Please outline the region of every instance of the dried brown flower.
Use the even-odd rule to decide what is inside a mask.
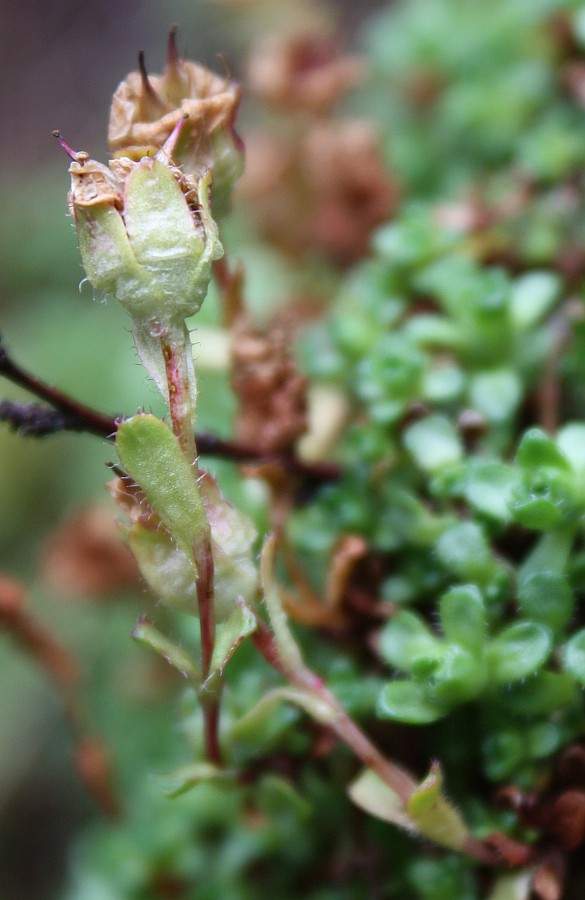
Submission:
[[[360,120],[342,120],[314,125],[296,144],[286,139],[257,134],[247,140],[248,164],[241,188],[244,199],[250,201],[263,236],[291,254],[307,253],[324,257],[333,264],[342,267],[352,264],[367,253],[371,231],[391,216],[398,198],[398,189],[382,158],[379,136],[371,122]]]
[[[135,160],[157,153],[182,118],[188,117],[172,157],[186,178],[194,182],[209,168],[214,172],[214,214],[219,215],[228,207],[231,190],[243,167],[243,144],[233,128],[240,100],[240,88],[227,77],[223,77],[198,64],[180,59],[177,52],[174,29],[170,35],[167,62],[162,75],[147,75],[143,54],[139,54],[139,71],[131,72],[115,91],[112,102],[108,135],[109,148],[115,156],[125,156]]]
[[[364,70],[363,62],[358,57],[341,55],[334,41],[326,35],[308,32],[269,36],[257,46],[250,59],[248,69],[248,79],[251,90],[262,100],[279,110],[288,111],[306,111],[316,114],[326,113],[349,90],[361,80]]]
[[[52,535],[47,544],[42,562],[42,574],[52,588],[61,594],[92,597],[112,594],[126,587],[140,585],[140,578],[134,558],[122,541],[109,508],[94,506],[79,512],[62,524]]]
[[[237,318],[232,331],[232,385],[239,404],[236,425],[236,437],[242,443],[256,446],[262,452],[289,451],[307,426],[306,388],[308,380],[298,372],[295,362],[290,352],[288,335],[283,327],[276,322],[266,333],[256,329],[244,314]]]

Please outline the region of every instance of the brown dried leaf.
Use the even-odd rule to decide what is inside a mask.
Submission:
[[[59,526],[53,533],[47,543],[41,565],[42,575],[52,589],[61,594],[90,597],[109,595],[129,586],[140,585],[140,577],[134,558],[122,540],[110,509],[95,505],[79,512]]]
[[[257,447],[260,452],[287,452],[291,450],[299,436],[305,432],[307,425],[307,410],[306,397],[307,379],[298,372],[295,361],[288,348],[288,337],[284,329],[276,322],[266,333],[254,328],[246,316],[238,316],[232,331],[232,385],[239,404],[236,422],[236,437],[242,443]]]

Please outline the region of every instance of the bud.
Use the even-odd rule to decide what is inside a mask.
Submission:
[[[243,168],[243,145],[233,127],[240,100],[240,88],[228,79],[219,76],[202,66],[180,59],[177,52],[174,29],[170,36],[167,62],[162,75],[147,75],[143,55],[139,54],[139,72],[130,72],[113,95],[108,136],[110,150],[116,156],[124,156],[134,160],[157,153],[183,117],[188,117],[177,144],[174,159],[187,179],[195,183],[204,171],[212,168],[214,175],[214,212],[217,217],[228,209],[231,190]]]
[[[90,159],[86,153],[75,153],[65,146],[72,158],[69,204],[76,223],[82,260],[88,279],[95,289],[114,296],[136,321],[165,323],[180,321],[198,311],[206,293],[211,273],[211,263],[223,254],[209,206],[212,171],[208,171],[192,185],[170,161],[182,126],[181,120],[172,134],[156,156],[143,158],[136,162],[126,158],[111,161],[108,167]]]

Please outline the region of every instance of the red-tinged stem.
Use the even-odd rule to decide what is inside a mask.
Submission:
[[[199,567],[199,576],[197,584],[197,593],[201,634],[202,674],[204,681],[209,677],[215,637],[214,600],[214,563],[210,541],[206,540],[196,555]]]
[[[204,744],[206,758],[211,762],[221,767],[223,761],[221,749],[219,742],[219,728],[220,708],[219,695],[213,703],[203,704]]]
[[[0,343],[0,375],[33,393],[63,415],[51,419],[49,411],[43,408],[6,401],[0,403],[0,421],[6,421],[23,434],[39,436],[65,430],[90,433],[103,438],[113,438],[123,416],[114,417],[103,414],[83,404],[28,372],[14,362],[5,348]],[[311,486],[341,479],[342,468],[335,462],[306,462],[288,454],[277,452],[265,453],[256,447],[224,439],[210,433],[198,432],[196,444],[200,453],[243,463],[274,464],[299,477]]]
[[[388,761],[350,717],[318,676],[305,666],[301,669],[292,670],[284,664],[273,636],[265,622],[260,621],[257,630],[252,636],[254,644],[270,665],[295,686],[313,693],[326,703],[336,714],[330,726],[340,740],[344,742],[366,766],[374,770],[387,785],[406,803],[418,786],[411,776],[394,764]]]
[[[219,741],[219,722],[221,691],[221,681],[213,684],[207,690],[205,683],[210,674],[215,637],[214,596],[214,564],[211,543],[208,538],[196,552],[199,569],[197,588],[201,642],[202,675],[203,686],[200,692],[200,700],[202,704],[204,725],[204,739],[206,755],[210,762],[221,765],[222,757]]]
[[[204,739],[206,755],[210,762],[221,764],[221,753],[218,734],[221,690],[221,683],[209,684],[215,639],[214,591],[214,562],[211,541],[209,535],[201,541],[194,553],[198,568],[197,591],[201,644],[202,688],[200,692],[204,721]],[[197,452],[194,434],[194,411],[192,401],[192,380],[194,376],[189,337],[186,327],[179,326],[162,334],[160,338],[166,373],[169,397],[169,409],[173,431],[179,442],[185,456],[192,467],[194,477],[198,477]]]
[[[312,693],[327,704],[334,714],[333,719],[329,726],[336,735],[356,756],[367,767],[374,771],[401,799],[405,805],[419,786],[409,773],[386,758],[354,721],[347,714],[337,699],[318,676],[305,666],[301,669],[292,669],[284,663],[273,635],[266,623],[259,619],[257,629],[252,636],[253,642],[266,661],[288,681],[297,687]],[[473,838],[468,836],[462,849],[469,856],[486,865],[497,866],[501,865],[501,860],[492,848]]]
[[[191,353],[190,346],[187,346],[188,336],[185,329],[179,326],[162,334],[160,338],[167,380],[169,397],[169,409],[173,431],[178,440],[185,455],[193,466],[197,475],[196,467],[197,453],[193,428],[194,422],[194,413],[191,400],[190,372],[187,360],[187,353]]]

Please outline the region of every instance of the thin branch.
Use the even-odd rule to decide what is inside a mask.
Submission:
[[[88,433],[111,440],[124,416],[109,417],[83,404],[25,371],[10,358],[7,351],[0,342],[0,374],[48,403],[52,409],[36,404],[22,404],[6,401],[0,403],[0,421],[5,421],[24,436],[43,436],[65,430]],[[342,474],[341,466],[332,462],[320,462],[308,463],[288,453],[264,452],[255,447],[228,440],[207,432],[197,432],[197,447],[201,454],[238,462],[260,464],[274,464],[314,485],[338,480]]]
[[[0,374],[16,384],[26,389],[40,399],[46,401],[55,409],[66,415],[68,423],[65,430],[72,430],[88,432],[103,437],[111,437],[117,429],[117,420],[102,414],[89,407],[82,404],[60,391],[27,372],[19,366],[10,358],[6,349],[1,343],[0,337]]]

